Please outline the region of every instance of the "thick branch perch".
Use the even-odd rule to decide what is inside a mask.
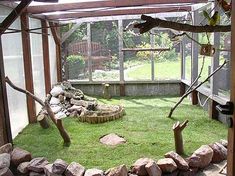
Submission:
[[[142,14],[141,19],[146,21],[147,22],[139,23],[134,25],[134,28],[138,28],[141,34],[147,32],[153,28],[156,27],[168,28],[173,29],[179,31],[191,32],[195,33],[210,32],[227,32],[231,31],[231,25],[225,25],[227,26],[222,25],[210,26],[211,25],[198,26],[187,24],[170,21],[164,20],[157,18],[153,18],[149,16],[143,15]]]
[[[188,122],[188,120],[185,120],[184,122],[180,124],[180,122],[178,121],[174,124],[172,128],[174,132],[175,145],[176,153],[180,154],[178,155],[184,154],[183,140],[182,133],[183,129],[187,126]]]
[[[205,80],[201,82],[196,86],[192,89],[191,89],[195,83],[195,80],[190,87],[180,99],[175,105],[173,108],[172,107],[168,116],[170,118],[172,115],[174,111],[178,106],[184,99],[185,98],[191,93],[198,88],[203,84],[209,80],[213,75],[221,69],[222,69],[223,66],[227,63],[228,63],[228,61],[224,61],[224,63],[210,74]],[[198,76],[197,80],[199,78]]]
[[[5,79],[6,83],[7,83],[14,89],[20,92],[24,93],[28,96],[30,96],[36,101],[44,107],[45,107],[46,110],[49,116],[58,129],[64,141],[64,144],[69,145],[71,141],[70,142],[70,138],[68,134],[64,128],[62,124],[62,123],[61,119],[56,120],[55,116],[48,102],[48,97],[45,102],[45,103],[39,98],[37,97],[33,94],[28,91],[18,87],[13,84],[7,76]]]

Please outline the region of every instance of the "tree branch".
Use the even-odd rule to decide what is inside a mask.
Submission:
[[[168,116],[170,118],[172,115],[174,111],[183,100],[185,98],[191,93],[198,88],[203,84],[206,82],[217,72],[227,63],[228,63],[228,61],[224,61],[224,63],[210,74],[205,80],[201,82],[196,86],[192,89],[191,89],[193,86],[192,87],[193,83],[186,92],[175,105],[173,108],[172,107]],[[199,78],[198,76],[197,78]]]
[[[30,96],[36,101],[44,107],[45,107],[46,110],[50,118],[56,126],[59,131],[62,138],[63,138],[64,142],[65,145],[69,145],[71,143],[70,138],[67,132],[64,128],[62,124],[62,123],[61,119],[56,119],[54,114],[48,102],[49,101],[49,97],[47,97],[45,103],[39,98],[37,97],[33,94],[28,91],[18,87],[13,84],[8,77],[5,77],[5,81],[14,89],[22,93],[24,93],[28,96]]]
[[[142,34],[149,31],[150,30],[155,27],[169,28],[172,29],[179,31],[192,32],[196,33],[209,32],[227,32],[231,31],[231,25],[225,25],[227,26],[222,25],[210,26],[211,25],[198,26],[187,24],[170,21],[164,20],[157,18],[153,18],[149,16],[145,15],[143,15],[142,14],[141,19],[146,21],[145,22],[136,24],[135,23],[134,28],[138,28],[140,33]]]

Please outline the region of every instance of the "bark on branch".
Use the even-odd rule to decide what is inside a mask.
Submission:
[[[176,22],[164,20],[157,18],[152,18],[151,16],[143,15],[141,17],[142,20],[145,20],[145,22],[136,24],[135,23],[134,28],[138,28],[140,33],[142,34],[149,31],[150,30],[155,27],[169,28],[172,29],[179,31],[191,32],[195,33],[210,32],[227,32],[231,31],[231,25],[223,25],[209,26],[211,25],[198,26],[187,24]]]
[[[35,96],[35,95],[28,91],[18,87],[12,83],[8,77],[5,78],[6,83],[14,89],[22,93],[25,93],[26,95],[31,97],[45,108],[50,118],[56,126],[60,133],[64,141],[64,144],[68,146],[71,143],[70,138],[67,132],[64,128],[62,124],[62,123],[61,119],[56,119],[54,114],[48,102],[48,98],[47,97],[45,102],[44,102],[39,98]]]
[[[188,120],[185,120],[184,122],[180,124],[180,122],[178,121],[174,124],[172,128],[174,132],[175,145],[176,153],[178,153],[180,155],[184,154],[183,140],[182,133],[183,129],[187,126],[188,122]]]
[[[195,90],[197,90],[197,88],[198,88],[206,82],[217,72],[227,63],[228,63],[228,61],[224,61],[224,63],[210,74],[205,80],[201,82],[196,86],[193,88],[193,87],[196,82],[196,81],[193,82],[189,88],[185,93],[174,106],[175,107],[172,107],[168,116],[170,119],[174,111],[180,104],[184,99],[185,98]],[[198,80],[199,77],[198,76],[196,80]],[[191,89],[192,87],[193,89]]]

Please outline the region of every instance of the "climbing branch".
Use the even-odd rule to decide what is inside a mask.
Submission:
[[[152,18],[151,16],[143,15],[141,17],[142,20],[145,20],[145,22],[139,23],[134,25],[134,28],[138,28],[141,34],[147,32],[153,28],[156,27],[168,28],[173,29],[179,31],[191,32],[195,33],[210,32],[227,32],[231,31],[231,25],[221,25],[211,26],[209,25],[199,26],[187,24],[176,22],[164,20],[157,18]]]
[[[185,98],[191,93],[196,90],[202,85],[206,82],[217,72],[227,63],[229,62],[225,60],[223,64],[215,70],[203,81],[198,84],[198,85],[193,88],[194,84],[198,81],[194,81],[189,88],[185,93],[174,106],[173,109],[172,107],[168,116],[170,119],[174,111],[180,104],[184,99]],[[195,80],[197,79],[197,80],[199,79],[199,75]]]
[[[45,102],[44,102],[39,98],[35,96],[35,95],[28,91],[18,87],[12,83],[8,77],[5,77],[5,81],[14,89],[31,97],[41,105],[45,108],[50,118],[56,126],[58,129],[64,141],[64,144],[69,145],[71,143],[70,138],[67,132],[64,128],[62,124],[62,123],[61,119],[56,119],[54,114],[48,102],[49,101],[49,97],[47,97]]]

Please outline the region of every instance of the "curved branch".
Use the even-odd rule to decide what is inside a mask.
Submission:
[[[145,22],[136,24],[135,23],[134,28],[138,28],[141,34],[147,32],[153,28],[156,27],[168,28],[173,29],[179,31],[192,32],[196,33],[209,32],[227,32],[231,31],[231,25],[225,25],[227,26],[222,25],[210,26],[211,25],[198,26],[187,24],[170,21],[164,20],[157,18],[153,18],[150,16],[143,15],[142,14],[141,19],[146,21]]]

